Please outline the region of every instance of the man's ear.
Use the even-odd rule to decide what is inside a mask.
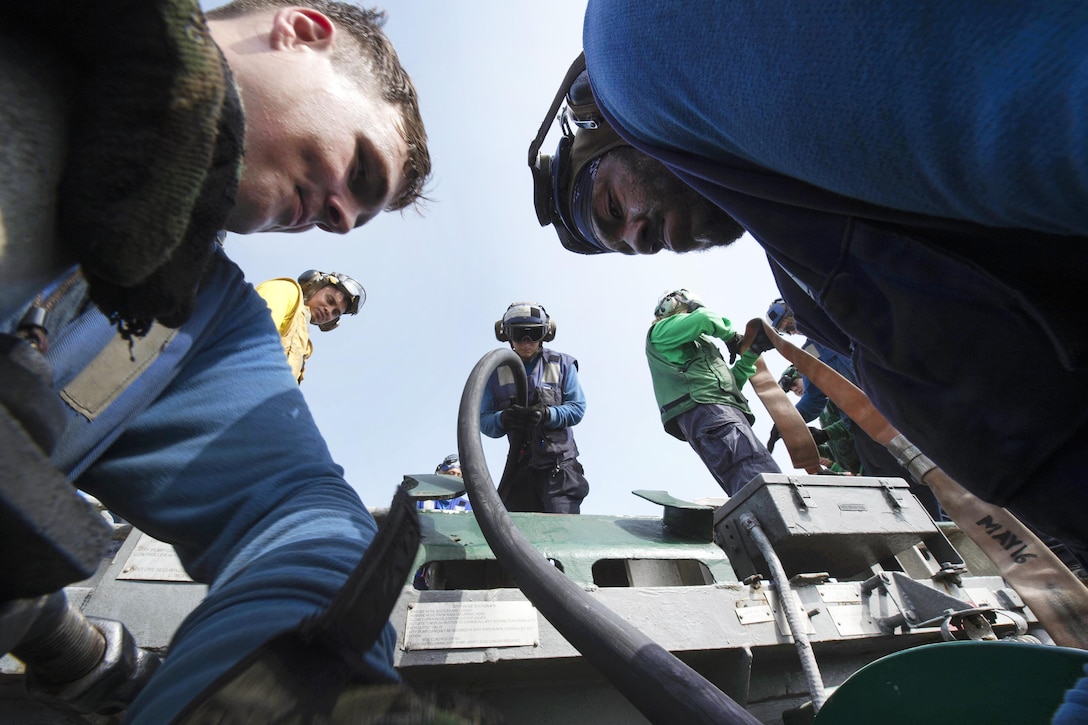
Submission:
[[[299,7],[286,7],[277,11],[273,18],[273,25],[270,36],[270,43],[275,50],[288,50],[303,47],[319,50],[327,50],[331,47],[336,30],[330,18],[321,12],[309,8]]]

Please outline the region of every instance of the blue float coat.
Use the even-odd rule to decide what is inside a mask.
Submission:
[[[292,375],[266,305],[221,250],[214,257],[191,318],[151,366],[104,413],[91,422],[70,409],[70,420],[52,460],[112,511],[151,536],[173,544],[190,577],[211,587],[207,598],[180,626],[164,664],[128,712],[131,723],[164,723],[223,672],[263,642],[325,608],[376,534],[375,522],[332,459]],[[92,307],[55,332],[49,354],[58,390],[75,377],[117,331]],[[373,681],[396,681],[391,659],[396,635],[389,624],[367,658]]]

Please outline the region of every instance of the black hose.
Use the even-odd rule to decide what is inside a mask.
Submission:
[[[502,476],[497,487],[497,492],[504,505],[509,500],[516,476],[521,452],[527,438],[523,431],[509,431],[508,436],[509,448]]]
[[[480,436],[480,405],[489,376],[502,365],[510,369],[515,377],[519,398],[524,398],[527,385],[523,363],[511,350],[499,349],[486,354],[472,370],[461,399],[458,420],[458,449],[467,492],[480,528],[499,562],[542,615],[651,722],[759,725],[759,721],[703,677],[588,594],[549,563],[517,530],[494,488],[487,466]]]

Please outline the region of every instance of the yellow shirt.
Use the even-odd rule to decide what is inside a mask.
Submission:
[[[261,283],[255,288],[269,307],[273,320],[279,331],[288,362],[297,381],[301,383],[303,379],[305,363],[312,353],[312,344],[310,340],[308,327],[310,319],[310,311],[303,301],[303,293],[301,287],[293,278],[274,278]]]

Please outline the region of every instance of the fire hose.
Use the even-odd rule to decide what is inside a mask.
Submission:
[[[514,374],[518,400],[527,400],[527,380],[522,362],[511,350],[499,349],[486,354],[471,371],[460,404],[458,420],[458,448],[467,491],[478,524],[491,549],[522,592],[563,637],[597,669],[652,723],[672,722],[758,725],[758,720],[703,677],[580,588],[550,564],[515,527],[495,489],[486,464],[480,433],[479,411],[487,381],[493,372],[504,365]]]
[[[746,350],[758,336],[765,336],[775,348],[872,438],[885,446],[918,481],[931,489],[942,507],[959,527],[995,565],[1001,575],[1016,591],[1054,641],[1061,646],[1088,649],[1088,590],[1041,540],[1006,509],[982,501],[953,480],[896,430],[873,405],[864,392],[818,359],[798,348],[777,333],[764,320],[754,319],[747,324],[743,346]],[[1012,552],[990,534],[998,529],[1021,542],[1019,548]]]

